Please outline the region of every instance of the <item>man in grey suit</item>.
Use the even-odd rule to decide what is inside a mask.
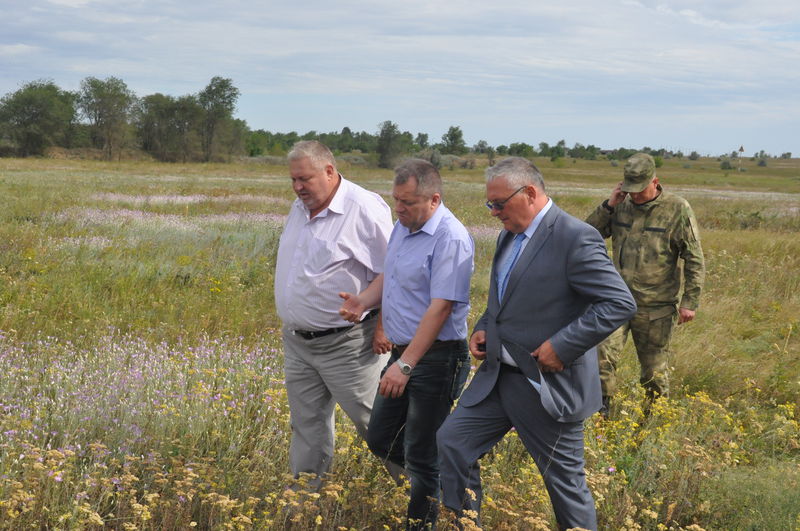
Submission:
[[[636,312],[634,299],[609,258],[604,242],[596,229],[562,211],[547,196],[539,168],[524,158],[511,157],[486,170],[488,208],[503,224],[493,262],[487,308],[473,330],[469,346],[474,358],[484,360],[456,407],[437,433],[444,504],[461,515],[470,510],[479,515],[482,492],[478,462],[513,426],[541,472],[560,528],[597,529],[594,501],[585,481],[583,421],[602,407],[596,345]]]

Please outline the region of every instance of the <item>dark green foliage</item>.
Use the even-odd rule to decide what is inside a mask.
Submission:
[[[227,120],[231,121],[240,92],[233,84],[231,79],[214,76],[205,89],[198,94],[197,100],[204,113],[201,135],[203,157],[206,162],[211,161],[215,137],[218,131]]]
[[[0,102],[0,122],[8,132],[11,139],[16,143],[19,155],[24,156],[44,154],[45,149],[51,145],[68,143],[68,137],[75,119],[75,95],[67,91],[63,91],[51,81],[39,80],[25,84],[17,91],[4,97]]]
[[[200,126],[203,111],[199,104],[194,96],[189,95],[178,98],[158,93],[144,97],[140,102],[137,119],[137,129],[141,147],[159,160],[166,161],[180,161],[185,162],[193,158],[192,154],[198,151],[199,145],[197,132]]]
[[[103,149],[106,159],[110,160],[123,146],[126,138],[129,118],[136,96],[120,78],[112,77],[102,80],[92,77],[88,77],[82,81],[78,97],[78,104],[84,116],[89,122],[92,128],[92,137],[95,147]]]
[[[378,162],[379,167],[384,168],[391,168],[395,163],[397,158],[403,153],[402,142],[402,137],[398,125],[388,120],[379,124],[379,128],[377,144]]]
[[[467,152],[468,150],[465,143],[462,130],[457,126],[450,126],[447,132],[442,137],[442,153],[445,154],[461,155]]]
[[[537,154],[535,150],[531,145],[524,143],[512,143],[508,146],[507,153],[508,155],[529,158],[535,157]]]

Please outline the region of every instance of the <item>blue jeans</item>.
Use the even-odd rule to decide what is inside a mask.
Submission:
[[[438,455],[436,441],[436,432],[450,412],[453,402],[460,394],[468,375],[470,367],[466,340],[435,342],[414,368],[403,395],[397,398],[387,398],[378,394],[375,399],[367,433],[367,440],[370,450],[381,459],[388,460],[406,469],[410,479],[411,489],[408,510],[409,529],[420,529],[433,528],[437,519],[440,490]],[[384,371],[400,357],[400,351],[395,347]]]

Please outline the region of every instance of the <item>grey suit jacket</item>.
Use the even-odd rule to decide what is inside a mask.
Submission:
[[[540,395],[543,407],[558,422],[571,422],[582,420],[599,410],[602,403],[596,345],[636,313],[636,305],[628,289],[611,262],[604,241],[596,229],[564,212],[554,204],[549,210],[511,271],[503,300],[498,302],[496,279],[497,258],[503,248],[511,242],[513,235],[504,230],[499,237],[492,268],[488,305],[474,329],[486,331],[486,358],[458,403],[465,407],[476,405],[488,396],[497,381],[500,361],[501,340],[510,344],[507,348],[525,374],[531,377],[540,375],[542,387]],[[532,357],[519,354],[534,351],[549,338],[565,369],[560,372],[539,373],[538,365]],[[524,347],[514,349],[514,344]]]

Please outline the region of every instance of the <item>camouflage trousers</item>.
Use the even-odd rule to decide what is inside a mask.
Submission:
[[[598,346],[598,356],[603,396],[613,396],[617,390],[616,368],[629,333],[633,339],[640,365],[640,383],[650,395],[669,395],[668,371],[669,342],[677,319],[677,312],[672,308],[662,308],[654,309],[640,308],[632,320],[620,327]]]

